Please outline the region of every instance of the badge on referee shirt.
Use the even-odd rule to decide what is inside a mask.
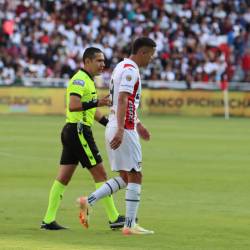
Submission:
[[[77,79],[73,81],[73,84],[76,85],[84,86],[85,84],[86,83],[82,80],[79,80]]]

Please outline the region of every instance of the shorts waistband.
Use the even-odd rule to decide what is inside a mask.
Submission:
[[[70,123],[70,122],[67,122],[66,125],[70,125],[70,126],[77,126],[78,125],[78,126],[80,125],[84,127],[88,127],[88,128],[91,128],[92,127],[81,122],[77,122],[77,123]],[[79,125],[78,125],[79,124]]]

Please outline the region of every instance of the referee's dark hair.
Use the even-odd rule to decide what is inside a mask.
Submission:
[[[84,63],[87,58],[91,59],[95,58],[95,54],[98,53],[104,53],[98,48],[94,47],[90,47],[86,49],[83,54],[83,61]]]
[[[137,38],[133,43],[132,45],[131,54],[136,54],[140,48],[145,47],[149,47],[154,48],[156,47],[156,43],[151,39],[147,37],[140,37],[142,38]]]

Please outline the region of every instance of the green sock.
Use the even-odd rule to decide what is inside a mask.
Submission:
[[[101,200],[103,204],[107,215],[109,219],[109,221],[113,222],[116,221],[119,215],[119,214],[115,206],[114,201],[112,195],[108,196],[107,196],[101,199]],[[100,183],[95,183],[96,189],[97,189],[105,183],[106,182],[98,182]]]
[[[49,196],[49,202],[46,214],[43,221],[46,223],[50,223],[55,220],[58,208],[59,208],[63,195],[66,186],[61,183],[57,180],[55,180],[51,188]]]

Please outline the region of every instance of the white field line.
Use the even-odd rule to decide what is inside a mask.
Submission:
[[[45,160],[54,160],[58,158],[54,157],[44,157],[32,155],[18,155],[15,153],[11,153],[0,151],[0,155],[4,157],[14,158],[15,159],[30,159]]]

